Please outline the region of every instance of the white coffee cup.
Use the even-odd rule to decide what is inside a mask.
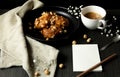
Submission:
[[[85,27],[91,30],[96,29],[104,29],[106,25],[106,22],[104,18],[106,17],[106,10],[103,8],[99,6],[93,5],[88,5],[90,6],[86,6],[82,8],[81,9],[81,20]],[[102,25],[102,26],[101,27],[101,25]]]

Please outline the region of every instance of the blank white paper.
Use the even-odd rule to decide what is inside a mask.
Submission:
[[[77,45],[72,45],[72,49],[73,59],[73,71],[85,71],[93,66],[101,61],[100,58],[99,50],[98,49],[98,45],[96,44],[75,44]],[[100,66],[95,69],[92,71],[102,71],[102,66]]]

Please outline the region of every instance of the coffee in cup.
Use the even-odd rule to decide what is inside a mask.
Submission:
[[[95,12],[89,12],[83,15],[86,17],[92,19],[101,19],[103,17],[101,15]]]
[[[92,30],[95,29],[104,29],[106,25],[106,22],[104,18],[105,18],[106,14],[105,8],[104,10],[102,7],[94,5],[91,5],[81,8],[81,20],[85,27],[87,27],[87,28]],[[101,25],[102,25],[102,26],[101,27]]]

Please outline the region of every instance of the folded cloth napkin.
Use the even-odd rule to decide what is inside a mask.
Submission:
[[[48,74],[47,77],[54,77],[55,72],[57,63],[57,56],[59,52],[59,50],[49,45],[45,44],[44,44],[33,39],[25,35],[24,35],[22,23],[22,18],[28,10],[33,10],[39,7],[42,7],[43,5],[43,3],[37,0],[28,0],[28,1],[23,4],[23,5],[10,10],[7,12],[1,15],[0,16],[0,68],[7,68],[13,66],[22,66],[23,68],[27,73],[29,77],[34,77],[34,73],[37,72],[40,76],[41,77],[46,77],[46,73],[45,75],[44,72],[44,71],[46,68],[49,72],[49,76]]]

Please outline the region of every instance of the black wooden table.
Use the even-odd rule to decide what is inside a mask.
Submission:
[[[75,77],[80,73],[82,72],[73,72],[72,49],[72,40],[76,40],[78,44],[86,44],[86,42],[83,38],[83,34],[86,34],[92,39],[91,44],[98,44],[99,48],[100,48],[111,41],[113,37],[114,36],[108,36],[106,35],[107,33],[103,31],[99,30],[89,30],[85,28],[81,22],[80,20],[80,25],[79,25],[80,27],[79,28],[71,38],[66,41],[68,42],[62,41],[60,45],[59,43],[56,45],[52,45],[54,46],[60,50],[60,52],[58,56],[58,64],[61,63],[63,63],[65,67],[63,69],[59,69],[57,65],[57,68],[55,73],[55,77]],[[100,56],[101,60],[102,60],[113,53],[117,53],[117,57],[106,63],[102,65],[103,69],[103,71],[101,72],[92,72],[86,75],[85,77],[120,77],[120,42],[117,43],[111,46],[105,50],[104,51],[100,51]],[[107,17],[106,19],[111,22],[108,22],[108,24],[113,24],[113,27],[112,27],[110,28],[114,31],[112,32],[114,33],[116,32],[116,28],[115,27],[117,26],[118,27],[117,29],[120,29],[120,10],[119,8],[115,8],[113,9],[109,8],[107,9],[106,7],[107,13]],[[18,67],[14,66],[13,67],[4,69],[0,69],[0,77],[28,77],[27,73],[24,71],[22,67]],[[5,9],[0,9],[0,14],[2,14],[7,11],[9,10],[7,9],[6,11],[6,7]],[[63,4],[67,4],[67,6],[73,3],[69,3],[68,5],[67,1],[66,3],[63,3]],[[117,21],[114,20],[114,17],[117,18]],[[46,4],[50,4],[48,3],[44,1]],[[59,1],[61,2],[62,5],[62,2],[63,1]],[[103,4],[102,6],[104,6]],[[113,28],[114,28],[114,29],[112,29]]]

